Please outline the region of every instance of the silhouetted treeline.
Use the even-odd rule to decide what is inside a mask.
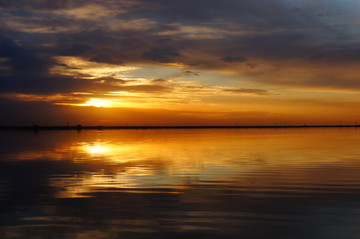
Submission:
[[[360,127],[360,125],[292,125],[278,126],[280,125],[273,126],[269,125],[255,126],[207,126],[206,125],[202,126],[196,125],[198,126],[138,126],[84,126],[80,125],[72,126],[46,126],[35,125],[31,126],[0,126],[0,130],[32,130],[36,131],[41,130],[88,130],[119,129],[235,129],[240,128],[238,129],[255,128],[325,128],[348,127]]]

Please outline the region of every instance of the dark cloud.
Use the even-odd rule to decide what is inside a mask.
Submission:
[[[247,58],[246,58],[242,56],[227,56],[221,59],[224,61],[230,63],[238,62],[242,62],[247,61]]]
[[[246,65],[248,68],[253,69],[257,67],[258,65],[255,63],[247,63]]]
[[[218,0],[195,0],[191,1],[159,0],[155,0],[150,3],[158,5],[150,11],[144,11],[140,8],[138,12],[134,11],[135,15],[137,13],[147,17],[152,17],[156,16],[161,22],[182,22],[188,24],[200,23],[212,21],[216,19],[224,19],[231,22],[241,23],[246,30],[252,27],[259,29],[264,27],[269,28],[285,27],[287,28],[305,26],[311,27],[311,22],[316,21],[317,13],[320,9],[325,9],[341,11],[337,4],[327,3],[311,3],[304,2],[298,8],[303,10],[294,12],[293,9],[297,7],[290,2],[288,3],[281,0],[273,0],[270,5],[267,1],[262,0],[256,1],[223,0],[220,4]],[[141,0],[142,4],[145,4],[149,1]]]
[[[0,79],[1,85],[0,92],[38,93],[51,93],[75,91],[82,89],[90,88],[92,83],[88,81],[64,76],[53,75],[49,73],[50,68],[57,64],[50,55],[40,52],[32,48],[19,45],[13,41],[3,37],[0,41],[0,56],[9,59],[6,63],[10,70],[4,75],[0,75]]]
[[[190,70],[185,70],[182,72],[186,75],[193,76],[198,76],[201,74],[199,72]]]
[[[54,52],[56,55],[65,56],[81,56],[86,54],[86,53],[91,51],[92,47],[86,44],[83,44],[67,42],[65,43],[63,43],[56,48]]]
[[[143,58],[145,59],[159,62],[164,63],[174,62],[176,58],[180,56],[176,48],[168,47],[164,48],[156,48],[145,51],[142,55]]]
[[[16,74],[24,74],[24,73],[32,75],[35,74],[39,75],[44,73],[53,62],[45,57],[42,57],[33,53],[31,50],[17,45],[14,41],[6,38],[0,38],[0,57],[10,58],[9,63],[15,75]]]
[[[90,61],[102,63],[117,64],[122,64],[122,62],[112,58],[107,57],[107,56],[100,54],[95,56],[94,56],[89,59]]]
[[[70,17],[71,21],[66,20],[69,16],[60,15],[55,17],[56,21],[48,16],[38,16],[40,26],[52,27],[67,26],[76,26],[80,29],[72,33],[59,33],[54,40],[56,42],[54,54],[63,55],[86,55],[103,62],[116,63],[130,61],[140,61],[144,59],[163,63],[172,62],[180,56],[179,49],[189,49],[213,55],[228,55],[223,60],[227,62],[241,61],[243,53],[249,57],[262,57],[286,59],[300,57],[309,57],[315,54],[323,54],[339,46],[319,47],[322,43],[329,44],[329,40],[351,37],[351,29],[338,27],[331,22],[327,23],[317,18],[315,10],[337,11],[343,11],[337,4],[325,3],[311,4],[306,2],[301,6],[295,6],[279,0],[273,1],[271,6],[264,7],[264,1],[244,1],[226,0],[221,3],[213,0],[175,1],[154,0],[150,3],[146,1],[138,1],[137,7],[127,8],[127,11],[106,21],[90,22]],[[36,5],[42,8],[72,10],[84,5],[96,4],[110,9],[115,1],[65,1],[61,3],[51,3],[45,1],[16,1],[10,6],[30,10]],[[210,37],[218,37],[218,39],[182,39],[183,35],[190,34],[195,36],[208,33],[200,27],[212,27],[215,32],[212,32]],[[118,20],[122,20],[122,27],[116,31],[111,30]],[[151,20],[155,24],[150,30],[146,28],[146,22]],[[181,57],[182,63],[191,64],[191,60],[186,57]],[[237,31],[244,31],[244,34],[233,34]],[[163,38],[164,32],[168,32],[167,37]],[[129,32],[128,28],[133,28],[133,32]],[[127,21],[130,25],[124,28]],[[140,26],[135,26],[134,22],[140,24]],[[99,13],[104,9],[98,9]],[[301,9],[294,12],[293,9]],[[137,22],[136,19],[144,19]],[[90,45],[94,49],[89,49]]]
[[[91,5],[100,5],[98,6],[104,5],[111,8],[120,8],[129,7],[135,4],[136,6],[136,1],[128,0],[124,1],[108,0],[59,0],[55,1],[47,0],[14,0],[10,1],[0,1],[0,7],[9,10],[27,11],[42,12],[50,12],[77,9]]]
[[[30,88],[41,88],[39,84],[37,87],[38,82],[43,82],[43,79],[46,78],[47,70],[53,63],[50,59],[34,54],[31,50],[17,45],[14,41],[4,38],[0,39],[0,57],[4,57],[9,59],[8,64],[11,70],[8,75],[4,76],[0,78],[1,84],[2,84],[1,91],[14,90],[19,89],[24,90],[29,87]]]
[[[74,6],[75,2],[76,1],[66,0],[51,1],[45,0],[34,0],[36,1],[30,0],[14,0],[12,1],[1,1],[0,3],[0,7],[2,7],[7,9],[11,9],[32,10],[47,10],[66,9],[70,7],[70,6]],[[80,2],[84,3],[85,1],[78,1],[79,3],[77,4],[80,4]]]

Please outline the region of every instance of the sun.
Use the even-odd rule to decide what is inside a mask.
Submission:
[[[102,107],[111,107],[112,105],[110,101],[96,98],[92,98],[90,99],[83,104],[85,106]]]

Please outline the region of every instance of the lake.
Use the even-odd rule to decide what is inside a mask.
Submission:
[[[72,238],[76,239],[151,238],[194,238],[309,239],[356,239],[360,238],[360,128],[303,128],[299,129],[187,129],[44,131],[0,131],[0,237],[6,239]]]

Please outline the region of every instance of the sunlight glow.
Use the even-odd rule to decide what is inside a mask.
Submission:
[[[101,155],[103,155],[109,152],[109,148],[104,145],[100,144],[94,144],[90,145],[84,145],[84,150],[90,154]]]
[[[124,163],[122,162],[132,161],[133,159],[126,156],[124,156],[137,150],[139,146],[129,145],[120,145],[113,143],[106,142],[106,141],[102,142],[98,141],[100,142],[83,143],[75,147],[74,150],[79,151],[81,151],[93,156],[101,158],[105,160],[104,156],[105,158],[106,156],[106,160],[113,162],[120,163],[118,162]],[[147,148],[144,150],[148,150]]]
[[[54,58],[59,64],[59,65],[52,67],[50,71],[53,74],[70,76],[75,77],[82,75],[81,79],[98,79],[104,77],[110,77],[114,79],[121,79],[125,77],[131,77],[130,73],[139,68],[135,66],[127,66],[119,65],[104,63],[93,62],[79,57],[59,56]]]
[[[92,98],[90,99],[84,104],[81,105],[85,106],[102,107],[112,107],[112,103],[110,101],[96,98]]]

